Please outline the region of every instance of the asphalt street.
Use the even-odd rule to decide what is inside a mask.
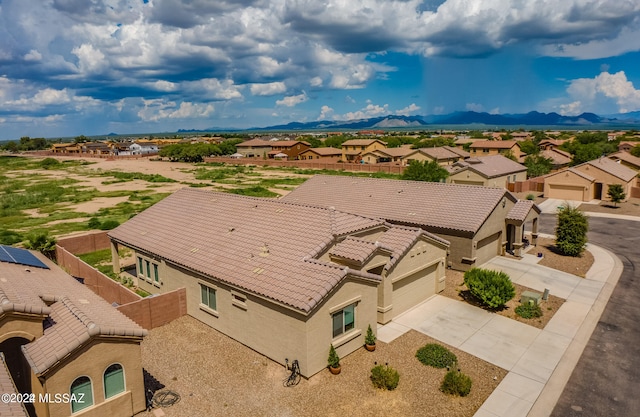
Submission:
[[[640,222],[606,218],[589,218],[589,242],[614,252],[621,260],[624,266],[624,270],[598,323],[551,416],[556,417],[613,417],[640,416]],[[541,232],[553,234],[556,220],[553,214],[542,214],[541,219]]]

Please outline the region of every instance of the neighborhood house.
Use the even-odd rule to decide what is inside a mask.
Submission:
[[[123,245],[135,251],[135,277],[138,286],[154,294],[186,287],[188,314],[281,364],[298,359],[302,375],[310,376],[325,368],[330,345],[334,346],[342,356],[362,347],[367,327],[387,322],[443,289],[449,242],[417,227],[394,225],[377,218],[347,213],[330,208],[186,188],[178,191],[110,232],[115,271],[121,270],[117,249]]]

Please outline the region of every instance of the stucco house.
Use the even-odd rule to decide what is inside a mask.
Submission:
[[[303,375],[310,376],[325,368],[330,344],[343,356],[362,347],[367,325],[376,331],[376,323],[385,323],[443,289],[448,245],[447,241],[416,227],[393,225],[381,219],[347,213],[330,208],[186,188],[171,195],[110,232],[115,270],[120,269],[117,247],[125,246],[134,250],[138,285],[154,294],[186,287],[188,314],[279,363],[298,360]]]
[[[570,153],[559,149],[556,147],[549,147],[541,151],[540,155],[547,159],[551,159],[553,169],[557,170],[568,166],[571,162],[572,158]]]
[[[464,270],[480,265],[508,250],[513,250],[518,256],[523,245],[522,239],[525,225],[530,225],[534,245],[537,238],[539,208],[529,201],[519,202],[513,194],[501,188],[494,188],[440,183],[318,175],[311,178],[281,199],[288,202],[332,207],[346,212],[383,219],[393,224],[419,227],[450,242],[449,266],[455,269]]]
[[[336,161],[342,158],[342,150],[336,148],[328,147],[322,147],[320,148],[311,148],[307,149],[299,154],[299,159],[304,160],[327,160]]]
[[[414,151],[414,150],[407,146],[402,146],[402,147],[378,149],[362,153],[360,157],[363,162],[368,164],[391,163],[401,164],[404,157]]]
[[[5,356],[0,366],[0,381],[2,393],[34,393],[35,403],[24,405],[28,415],[52,417],[78,415],[94,417],[111,416],[128,417],[145,410],[146,406],[140,344],[147,332],[111,305],[39,253],[0,245],[0,352]],[[11,405],[3,402],[0,406],[0,415],[21,416],[19,409],[10,409]],[[68,396],[72,401],[53,401],[55,394]],[[52,395],[52,401],[40,401],[47,394]]]
[[[488,156],[501,154],[503,155],[509,152],[518,160],[525,155],[521,150],[518,141],[512,140],[484,140],[482,141],[475,141],[470,146],[470,156],[473,157]]]
[[[609,200],[607,193],[609,184],[622,184],[627,200],[636,181],[637,172],[608,158],[604,157],[591,161],[547,175],[545,179],[544,192],[545,197],[579,201],[602,200]]]
[[[287,159],[291,160],[295,160],[299,159],[299,155],[306,150],[310,148],[311,145],[308,142],[295,140],[283,140],[271,142],[271,150],[268,154],[271,158],[278,154],[285,154]]]
[[[620,151],[615,153],[608,155],[608,158],[639,173],[640,171],[640,158],[634,156],[628,152]]]
[[[157,154],[159,151],[158,145],[154,142],[146,142],[139,141],[141,142],[136,142],[132,143],[129,147],[131,155],[150,155]]]
[[[361,156],[365,153],[377,150],[381,150],[386,148],[386,143],[377,139],[351,139],[343,142],[341,146],[342,152],[342,162],[360,162]]]
[[[435,161],[442,166],[450,165],[458,161],[468,158],[470,154],[462,149],[448,146],[440,146],[442,147],[423,148],[415,149],[410,153],[403,157],[403,165],[408,165],[412,160],[421,161]]]
[[[527,177],[527,167],[501,155],[493,155],[484,157],[470,158],[445,167],[449,172],[446,182],[454,184],[476,185],[481,186],[507,188],[507,184],[519,181],[525,181]]]
[[[265,157],[272,149],[272,141],[269,141],[261,139],[252,139],[247,141],[240,143],[236,145],[237,153],[243,154],[243,157]]]

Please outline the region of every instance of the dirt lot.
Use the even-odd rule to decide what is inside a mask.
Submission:
[[[571,257],[560,255],[555,248],[555,239],[539,238],[537,246],[533,248],[529,252],[533,254],[542,253],[543,257],[538,264],[545,266],[585,278],[586,274],[593,264],[594,260],[593,255],[588,251],[584,251],[580,257]]]
[[[293,387],[283,387],[283,380],[289,375],[284,368],[250,349],[190,317],[186,316],[162,327],[152,330],[142,343],[143,366],[153,377],[181,396],[180,402],[163,410],[167,417],[232,415],[237,416],[406,416],[454,416],[459,417],[472,416],[505,376],[506,371],[453,348],[449,348],[457,355],[461,371],[470,376],[473,382],[471,393],[463,398],[446,395],[438,391],[446,370],[424,366],[414,357],[417,349],[434,340],[413,330],[389,344],[378,342],[375,353],[360,349],[341,360],[342,374],[335,376],[325,370]],[[400,381],[396,391],[376,390],[369,381],[370,371],[375,362],[387,363],[399,371]],[[153,415],[145,412],[138,416]]]

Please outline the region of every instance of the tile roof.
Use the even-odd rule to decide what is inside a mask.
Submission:
[[[454,174],[465,170],[466,169],[472,170],[487,178],[493,178],[520,172],[526,171],[527,167],[501,155],[491,155],[493,156],[488,156],[472,158],[462,161],[457,162],[452,168],[452,173]]]
[[[335,257],[353,261],[359,264],[364,264],[377,250],[382,249],[391,252],[388,248],[381,247],[378,242],[372,242],[353,237],[348,237],[341,242],[337,244],[329,250],[329,254],[333,257]]]
[[[454,153],[455,153],[461,157],[466,158],[470,157],[470,153],[462,149],[458,148],[454,146],[443,146],[443,148],[444,148]]]
[[[277,147],[287,147],[294,146],[297,144],[301,144],[309,146],[311,145],[308,142],[295,140],[280,140],[276,141],[270,142],[271,145]]]
[[[44,372],[94,335],[143,337],[147,332],[117,310],[110,304],[70,276],[45,257],[36,252],[31,252],[51,269],[31,268],[6,262],[0,262],[0,315],[7,311],[24,311],[50,317],[50,326],[46,329],[43,336],[28,344],[23,346],[24,355],[36,374]]]
[[[378,142],[383,143],[385,143],[377,139],[352,139],[346,141],[342,143],[342,146],[367,146],[373,143]]]
[[[428,155],[437,160],[445,159],[460,158],[460,154],[449,149],[447,147],[441,146],[442,147],[422,148],[418,149],[424,154]]]
[[[304,151],[305,153],[308,152],[312,152],[322,156],[336,155],[337,156],[342,154],[342,152],[340,149],[329,147],[322,147],[320,148],[311,148]]]
[[[186,188],[180,190],[108,233],[111,238],[126,245],[162,257],[168,261],[302,311],[309,312],[346,276],[359,273],[337,265],[330,265],[312,259],[334,242],[337,237],[377,227],[388,226],[381,220],[345,213],[332,209],[285,203],[281,201]],[[380,280],[379,276],[371,275],[364,278]]]
[[[552,160],[554,165],[562,165],[569,164],[571,161],[570,153],[568,156],[568,153],[555,148],[553,149],[549,149],[541,151],[540,154],[544,157]]]
[[[430,227],[440,230],[447,229],[475,233],[504,196],[516,202],[515,197],[504,189],[474,186],[439,183],[355,177],[316,175],[282,198],[281,201],[315,204],[326,207],[333,206],[340,210],[384,219],[391,222]]]
[[[273,142],[260,139],[253,139],[237,144],[236,147],[271,147]]]
[[[535,205],[533,201],[523,200],[519,200],[509,212],[505,218],[508,220],[524,221],[528,215],[533,208],[539,215],[541,210]]]
[[[640,158],[637,157],[633,155],[628,152],[622,151],[620,151],[615,153],[608,156],[610,159],[617,160],[621,160],[628,163],[633,165],[636,167],[640,168]]]
[[[575,168],[580,168],[587,165],[595,167],[616,177],[626,182],[633,180],[638,174],[637,172],[610,159],[602,157],[598,159],[586,162],[582,164],[576,166]]]
[[[18,391],[10,374],[6,364],[4,354],[0,351],[0,393],[5,394],[18,394]],[[0,416],[7,417],[28,417],[28,414],[22,402],[6,401],[0,401]]]
[[[482,140],[480,141],[475,141],[469,146],[472,148],[484,148],[505,149],[511,149],[518,142],[514,140]]]
[[[562,174],[569,172],[579,176],[591,182],[595,182],[596,178],[585,173],[575,169],[571,167],[572,168],[568,168],[555,172],[546,175],[545,178],[547,178]]]

